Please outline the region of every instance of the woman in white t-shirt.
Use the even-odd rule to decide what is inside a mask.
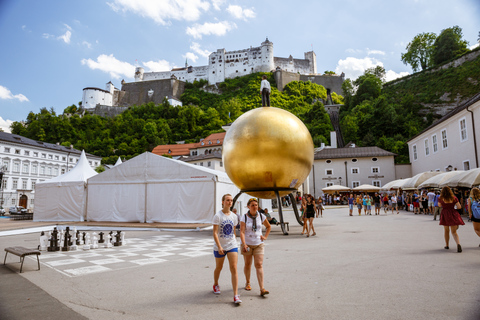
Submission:
[[[231,194],[227,194],[222,197],[222,209],[214,216],[213,221],[214,254],[216,263],[216,267],[214,271],[214,279],[213,292],[216,294],[220,294],[220,288],[218,282],[225,258],[226,255],[228,258],[231,274],[232,284],[234,295],[234,302],[238,304],[242,302],[238,293],[238,275],[237,271],[238,253],[238,246],[235,234],[235,228],[238,223],[238,219],[237,215],[230,211],[233,201]]]
[[[271,226],[265,216],[258,212],[258,204],[257,199],[253,198],[248,201],[247,206],[249,210],[246,214],[241,217],[240,225],[241,251],[244,257],[245,264],[244,271],[246,279],[246,283],[245,290],[251,291],[250,280],[251,267],[253,260],[256,270],[257,278],[260,289],[260,295],[263,296],[269,293],[264,287],[263,278],[264,274],[263,270],[264,248],[264,240],[266,240],[271,230]],[[263,224],[266,228],[265,237],[262,233],[262,226]]]
[[[394,210],[396,210],[398,215],[399,211],[398,213],[397,198],[395,194],[393,194],[391,198],[391,202],[392,204],[391,206],[392,210],[392,214],[394,214]]]

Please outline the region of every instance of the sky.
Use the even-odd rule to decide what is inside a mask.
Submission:
[[[24,121],[30,111],[38,113],[41,108],[53,109],[60,115],[66,107],[81,101],[83,87],[96,87],[105,89],[105,84],[110,81],[119,89],[122,81],[133,82],[135,66],[144,67],[145,72],[169,70],[174,67],[184,67],[185,61],[194,66],[208,65],[208,54],[224,47],[228,51],[257,47],[267,38],[274,44],[274,56],[304,59],[304,53],[314,49],[317,59],[317,74],[326,71],[344,72],[347,78],[354,80],[368,68],[381,65],[387,70],[387,80],[413,73],[411,67],[401,62],[401,55],[415,35],[425,32],[440,34],[441,30],[457,25],[463,29],[464,39],[469,42],[469,47],[476,45],[480,30],[480,0],[366,0],[362,1],[348,0],[327,1],[321,0],[286,1],[282,0],[103,0],[66,1],[62,0],[0,0],[0,128],[8,132],[11,121]]]

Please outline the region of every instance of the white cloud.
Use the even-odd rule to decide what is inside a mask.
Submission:
[[[395,71],[391,70],[387,70],[385,79],[387,82],[402,77],[406,76],[410,74],[409,72],[404,72],[396,73]]]
[[[367,57],[360,59],[352,57],[348,57],[345,59],[339,61],[335,70],[336,74],[340,74],[343,72],[345,73],[345,77],[354,80],[360,76],[363,75],[365,70],[369,68],[373,68],[377,66],[382,66],[383,68],[383,63],[375,58]],[[410,73],[404,72],[397,73],[392,70],[386,70],[386,81],[390,81],[400,77],[406,76]]]
[[[374,54],[381,55],[385,55],[385,52],[384,51],[376,50],[371,50],[367,48],[367,54],[369,55]]]
[[[470,50],[472,50],[480,46],[480,42],[477,42],[477,43],[469,47]]]
[[[201,39],[203,35],[212,35],[223,36],[229,31],[237,27],[235,23],[231,23],[227,21],[224,21],[216,23],[211,23],[207,22],[202,25],[196,24],[192,27],[188,27],[186,31],[187,35],[193,36],[196,39]]]
[[[83,65],[87,65],[90,69],[95,70],[100,70],[104,72],[109,73],[112,78],[118,79],[122,77],[125,78],[133,78],[135,68],[132,64],[118,60],[112,55],[114,54],[108,55],[103,54],[97,57],[97,61],[90,59],[82,59],[81,62]]]
[[[203,50],[200,48],[200,44],[195,42],[192,42],[192,46],[191,44],[190,49],[201,56],[206,57],[207,57],[212,53],[208,50]]]
[[[42,38],[48,39],[56,36],[47,33],[43,33],[42,36]]]
[[[173,68],[174,68],[174,65],[170,64],[168,61],[164,60],[160,60],[156,61],[150,61],[141,63],[146,67],[150,69],[149,70],[148,72],[152,72],[169,71]]]
[[[228,12],[234,17],[238,19],[242,19],[246,21],[247,19],[251,18],[255,18],[256,14],[255,13],[252,9],[244,9],[241,7],[237,5],[229,5],[227,9]]]
[[[197,61],[198,57],[198,56],[191,52],[187,52],[185,55],[181,55],[185,58],[190,61],[195,63]]]
[[[6,99],[4,100],[16,99],[20,101],[18,102],[22,102],[29,101],[29,100],[25,95],[21,94],[19,94],[13,95],[11,91],[7,88],[0,85],[0,99]]]
[[[57,38],[57,39],[62,40],[69,45],[71,38],[72,31],[71,33],[72,28],[69,25],[65,24],[64,25],[67,29],[67,31],[62,35],[58,37]]]
[[[82,45],[84,45],[89,49],[93,48],[92,47],[92,44],[86,41],[84,41],[83,40]]]
[[[1,116],[0,119],[0,128],[3,129],[4,132],[11,133],[10,126],[13,122],[14,121],[8,120],[4,120]]]
[[[170,19],[178,20],[195,21],[199,19],[202,13],[210,8],[210,2],[199,0],[144,0],[140,1],[136,0],[114,0],[114,2],[106,2],[115,12],[125,12],[130,11],[143,17],[149,18],[162,25],[168,25]]]
[[[220,6],[224,4],[225,2],[225,0],[212,0],[212,4],[215,10],[220,10]]]

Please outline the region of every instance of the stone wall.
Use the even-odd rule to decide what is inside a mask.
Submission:
[[[185,89],[185,82],[177,80],[166,79],[164,80],[142,81],[128,83],[124,83],[122,86],[121,92],[119,93],[118,106],[128,106],[146,104],[144,103],[153,102],[160,105],[165,97],[173,97],[179,100]],[[153,90],[153,94],[149,97],[148,91]]]
[[[95,108],[91,109],[87,109],[87,111],[93,114],[104,117],[113,117],[120,114],[129,108],[127,107],[108,106],[104,105],[97,105]]]
[[[281,92],[287,83],[294,81],[310,81],[319,85],[321,85],[331,92],[334,92],[340,95],[343,95],[342,85],[345,77],[333,75],[301,75],[297,73],[289,72],[281,70],[274,71],[274,75],[277,85],[277,89]]]

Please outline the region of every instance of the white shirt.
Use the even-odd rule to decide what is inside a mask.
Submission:
[[[392,196],[391,199],[392,203],[397,203],[397,197],[396,196]]]
[[[241,219],[240,221],[245,223],[245,243],[248,245],[253,245],[255,246],[261,244],[263,241],[259,238],[262,234],[262,228],[264,219],[265,221],[265,216],[261,215],[258,211],[257,214],[255,218],[256,220],[256,226],[257,228],[255,232],[253,229],[253,220],[246,214],[242,215]]]
[[[238,223],[238,219],[237,215],[230,211],[229,214],[225,214],[221,209],[213,218],[213,225],[219,225],[219,231],[218,236],[220,244],[224,251],[228,251],[238,247],[238,244],[235,235],[235,228]],[[214,250],[218,252],[218,247],[215,241],[214,244]]]
[[[261,85],[260,89],[261,93],[263,89],[266,88],[270,94],[271,90],[270,83],[265,79],[261,81]]]

